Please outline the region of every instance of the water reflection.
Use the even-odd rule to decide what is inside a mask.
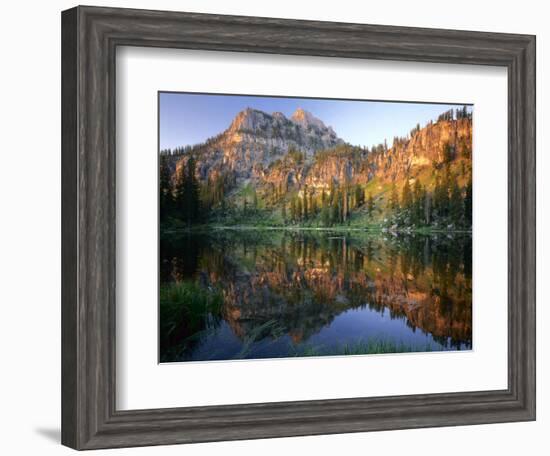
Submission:
[[[471,349],[472,327],[471,283],[471,237],[467,235],[385,237],[359,232],[341,232],[220,230],[204,233],[162,235],[161,240],[160,278],[161,282],[161,361],[280,357],[290,356],[463,349]]]

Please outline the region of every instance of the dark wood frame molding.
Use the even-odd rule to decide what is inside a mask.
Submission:
[[[321,22],[93,7],[78,7],[62,12],[62,443],[76,449],[87,449],[245,439],[533,420],[535,419],[535,36],[523,35]],[[115,52],[122,45],[213,50],[501,66],[508,69],[508,193],[509,258],[508,269],[508,388],[503,390],[456,393],[181,408],[118,411],[115,406]]]

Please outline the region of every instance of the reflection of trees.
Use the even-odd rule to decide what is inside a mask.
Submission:
[[[184,276],[196,278],[202,285],[222,290],[224,297],[224,317],[236,335],[242,339],[267,322],[276,321],[266,336],[286,333],[297,343],[308,338],[333,321],[335,317],[346,310],[365,306],[378,312],[388,312],[391,318],[402,319],[414,330],[419,329],[430,334],[443,345],[471,344],[471,239],[440,240],[427,237],[410,238],[402,242],[386,242],[375,238],[359,239],[340,234],[315,235],[291,233],[272,232],[268,235],[242,234],[236,236],[225,234],[202,239],[194,237],[194,247],[187,241],[182,242],[182,250],[176,245],[164,251],[172,258],[160,263],[173,266],[171,272],[160,277],[178,281]],[[194,260],[187,257],[194,254]]]

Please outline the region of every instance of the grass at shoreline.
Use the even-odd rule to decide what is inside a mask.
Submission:
[[[428,343],[424,346],[420,345],[412,345],[401,342],[395,342],[391,341],[370,339],[366,341],[360,340],[353,343],[348,343],[334,347],[322,347],[308,346],[301,352],[296,352],[294,356],[299,357],[322,356],[335,356],[358,355],[404,353],[423,352],[431,352],[432,348]]]
[[[191,281],[187,281],[161,285],[159,294],[161,347],[167,347],[175,344],[180,339],[190,336],[204,329],[206,319],[208,315],[220,316],[223,304],[223,296],[219,291],[206,289]]]
[[[253,230],[274,231],[288,231],[335,232],[363,232],[377,234],[419,234],[423,235],[438,234],[471,234],[472,230],[446,229],[435,229],[427,227],[423,227],[412,229],[388,229],[381,226],[371,226],[362,228],[346,226],[321,227],[299,226],[293,225],[279,226],[275,225],[271,226],[261,225],[236,225],[230,226],[218,224],[202,224],[189,227],[166,228],[161,230],[162,233],[203,232],[208,230],[233,231],[249,231]]]

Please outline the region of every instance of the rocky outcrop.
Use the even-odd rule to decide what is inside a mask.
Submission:
[[[444,162],[446,149],[448,147],[451,159],[455,159],[461,152],[461,147],[471,147],[472,141],[472,119],[459,119],[457,120],[444,120],[429,124],[417,132],[407,141],[399,141],[377,162],[379,173],[384,177],[393,179],[403,177],[415,167],[420,167]]]
[[[286,192],[289,188],[299,189],[306,186],[313,191],[329,188],[331,184],[366,184],[375,177],[385,181],[399,181],[418,172],[425,167],[436,166],[446,160],[454,160],[468,148],[471,154],[472,136],[472,118],[462,118],[455,120],[440,120],[413,131],[410,137],[395,138],[391,146],[379,145],[369,149],[351,146],[338,137],[334,130],[310,113],[300,108],[288,119],[281,111],[270,114],[249,107],[239,113],[225,131],[176,159],[175,169],[185,163],[189,156],[195,156],[197,178],[202,181],[226,173],[231,174],[237,184],[252,182],[258,187],[267,186]]]
[[[196,168],[199,179],[206,179],[210,173],[218,171],[233,172],[237,180],[259,179],[264,175],[264,171],[270,164],[286,155],[290,151],[294,150],[303,152],[307,158],[311,159],[317,150],[327,149],[343,143],[332,128],[325,126],[323,122],[304,110],[298,109],[289,120],[281,112],[270,114],[251,108],[247,108],[239,113],[234,119],[228,129],[215,138],[202,145],[196,146],[194,150],[196,157]]]

